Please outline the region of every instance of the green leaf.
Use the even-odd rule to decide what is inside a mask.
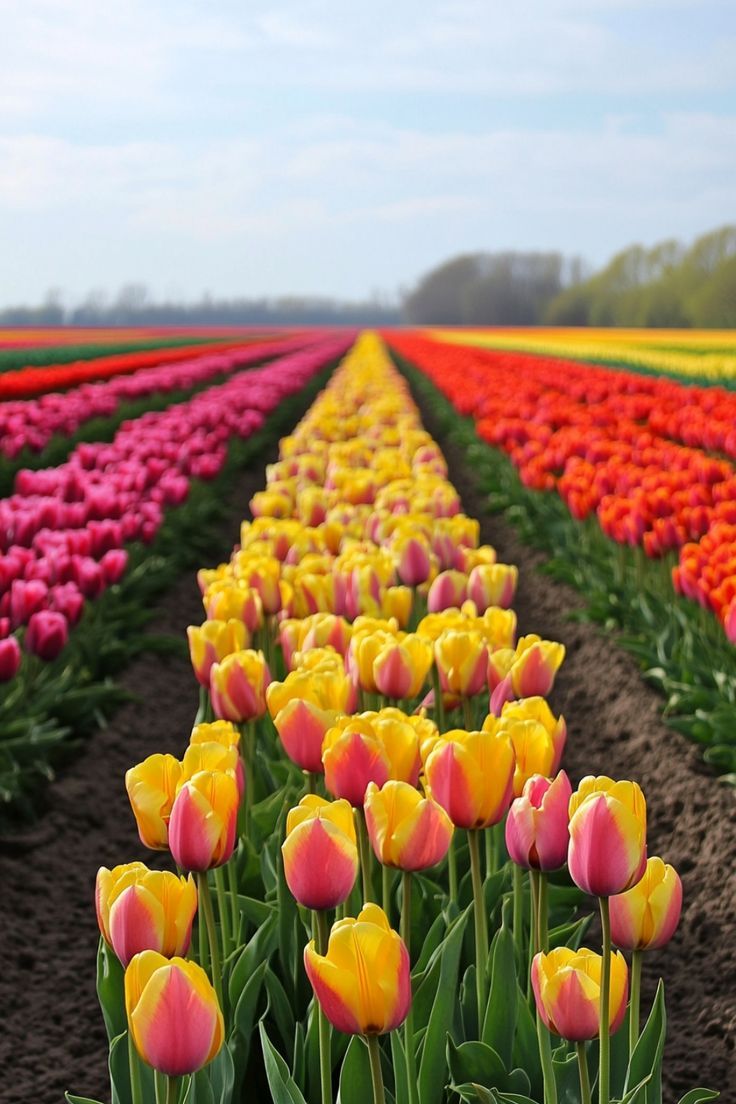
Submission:
[[[649,1017],[631,1057],[624,1087],[624,1097],[632,1086],[637,1086],[647,1078],[651,1078],[645,1089],[645,1095],[641,1099],[646,1100],[646,1104],[658,1104],[661,1100],[661,1069],[666,1030],[666,1014],[664,1002],[664,985],[660,979]]]
[[[423,1047],[418,1081],[421,1104],[438,1104],[443,1099],[445,1079],[445,1041],[451,1027],[456,1008],[460,957],[465,926],[470,912],[469,908],[458,917],[441,947],[440,975],[428,1023]]]
[[[403,1034],[396,1030],[389,1035],[395,1083],[395,1104],[409,1104],[409,1095],[407,1081],[407,1069],[405,1049],[403,1043]]]
[[[208,1074],[207,1068],[198,1071],[192,1076],[188,1090],[185,1099],[184,1104],[215,1104],[215,1098]]]
[[[263,1021],[259,1025],[259,1030],[261,1041],[267,1080],[272,1096],[273,1104],[307,1104],[303,1096],[290,1074],[288,1065],[284,1059],[273,1046],[268,1037]]]
[[[351,1040],[344,1058],[340,1074],[338,1104],[373,1104],[373,1096],[370,1061],[367,1048],[361,1037],[355,1035]]]
[[[269,1009],[272,1013],[282,1041],[287,1051],[289,1062],[293,1061],[293,1045],[295,1022],[295,1018],[292,1006],[278,977],[272,969],[268,966],[264,979],[269,998]]]
[[[100,935],[97,957],[97,972],[96,977],[97,993],[103,1016],[109,1042],[127,1031],[127,1019],[125,1011],[124,990],[124,970],[116,955]]]
[[[112,1104],[130,1104],[131,1094],[128,1048],[128,1035],[127,1031],[112,1040],[110,1046],[108,1062],[111,1084]],[[140,1071],[143,1094],[143,1099],[148,1100],[154,1098],[154,1081],[152,1068],[136,1056]]]
[[[708,1101],[714,1100],[720,1096],[720,1092],[704,1088],[693,1088],[680,1099],[679,1104],[703,1104]]]
[[[228,991],[231,1007],[236,1007],[242,992],[252,975],[260,964],[269,960],[278,943],[277,915],[274,909],[265,922],[256,932],[240,953],[233,968],[228,985]]]
[[[65,1094],[65,1098],[68,1104],[101,1104],[101,1102],[93,1100],[90,1098],[75,1095],[67,1091]]]
[[[513,1063],[524,1070],[528,1076],[533,1096],[542,1097],[543,1082],[539,1048],[535,1021],[525,996],[517,983],[517,1020],[512,1059]]]
[[[482,1032],[482,1040],[499,1055],[506,1069],[511,1068],[514,1037],[517,1015],[516,997],[518,988],[517,984],[514,941],[511,931],[506,925],[505,919],[494,937],[491,948],[491,984]]]
[[[476,1082],[487,1088],[506,1087],[507,1072],[503,1062],[495,1050],[484,1042],[468,1041],[456,1046],[452,1039],[448,1037],[447,1044],[447,1060],[453,1083]]]
[[[222,1046],[218,1054],[206,1068],[212,1089],[213,1097],[215,1104],[229,1104],[232,1098],[235,1076],[235,1072],[231,1050],[226,1046]]]

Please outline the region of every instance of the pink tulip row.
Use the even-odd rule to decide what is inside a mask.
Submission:
[[[80,619],[85,599],[94,599],[125,573],[128,555],[123,546],[130,541],[152,542],[161,526],[166,508],[179,505],[187,498],[191,478],[213,480],[224,466],[231,437],[249,438],[283,399],[299,391],[316,372],[348,347],[350,335],[326,338],[315,345],[289,353],[264,367],[235,377],[163,412],[150,412],[122,425],[111,443],[81,443],[62,466],[36,471],[22,470],[17,474],[14,495],[0,501],[0,682],[16,676],[21,660],[20,642],[11,633],[25,625],[24,648],[48,661],[56,657],[67,642],[69,629]]]
[[[0,454],[13,460],[26,448],[39,453],[56,434],[70,435],[91,418],[112,416],[121,404],[155,394],[190,388],[207,382],[216,376],[243,368],[267,356],[284,355],[319,340],[320,334],[308,339],[302,336],[275,342],[261,342],[213,352],[209,351],[188,360],[141,369],[131,375],[118,376],[102,382],[85,384],[63,392],[50,392],[36,398],[0,403]]]

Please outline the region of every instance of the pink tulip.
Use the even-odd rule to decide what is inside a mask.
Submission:
[[[31,615],[24,639],[24,646],[27,651],[46,661],[50,661],[56,658],[66,645],[68,638],[68,625],[65,617],[59,612],[48,610],[43,610]]]
[[[18,639],[14,636],[7,636],[3,639],[0,639],[0,682],[6,682],[12,680],[16,675],[20,667],[22,654]]]
[[[572,790],[568,777],[564,771],[560,771],[552,781],[537,774],[528,779],[521,795],[512,802],[507,818],[505,830],[506,845],[512,861],[523,868],[550,871],[562,867],[566,861],[569,839],[569,827],[568,806]]]

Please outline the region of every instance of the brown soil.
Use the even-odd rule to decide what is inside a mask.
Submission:
[[[0,974],[0,1101],[60,1104],[65,1090],[104,1101],[109,1100],[106,1038],[95,990],[95,964],[98,935],[93,898],[96,869],[138,859],[153,865],[164,865],[163,857],[144,849],[139,841],[123,784],[125,769],[154,752],[183,753],[198,704],[197,686],[187,659],[139,658],[128,667],[118,681],[138,699],[120,709],[106,728],[98,730],[86,743],[80,755],[49,788],[46,807],[34,827],[0,841],[0,943],[4,968]],[[183,637],[188,624],[201,622],[203,613],[194,572],[187,572],[160,601],[151,631]],[[222,531],[221,554],[226,557],[235,541],[251,495],[263,486],[265,465],[276,458],[275,445],[271,454],[263,453],[256,468],[238,478],[232,497],[232,509]]]
[[[593,624],[570,621],[570,613],[585,607],[580,594],[540,573],[545,557],[523,544],[505,518],[488,514],[473,471],[461,447],[441,434],[430,409],[421,403],[426,428],[435,433],[448,461],[450,478],[462,496],[465,511],[481,520],[481,539],[495,547],[501,561],[518,564],[521,579],[514,604],[521,632],[535,632],[566,644],[566,657],[550,701],[556,713],[565,714],[569,734],[564,763],[574,785],[585,774],[602,774],[639,781],[648,800],[648,850],[673,864],[682,877],[684,895],[681,925],[669,946],[644,958],[642,1013],[646,1013],[660,975],[664,978],[668,1021],[663,1087],[665,1104],[675,1104],[688,1089],[701,1085],[722,1091],[725,1103],[728,1088],[736,1083],[736,862],[736,789],[720,782],[703,761],[699,749],[662,722],[662,699],[642,681],[636,663]]]
[[[523,631],[537,630],[566,644],[568,656],[558,679],[552,704],[567,717],[570,735],[565,764],[574,781],[586,773],[605,773],[640,780],[650,801],[650,850],[673,862],[683,877],[685,897],[682,923],[670,947],[646,960],[645,991],[649,999],[660,971],[666,979],[669,1022],[665,1100],[672,1104],[692,1085],[724,1089],[736,1080],[736,972],[733,906],[736,895],[736,803],[734,791],[719,783],[703,764],[696,749],[661,723],[661,699],[641,681],[634,662],[591,625],[570,623],[568,613],[581,607],[581,596],[539,574],[540,557],[521,544],[505,520],[488,517],[463,455],[449,440],[440,440],[468,512],[481,518],[483,539],[495,545],[501,558],[519,564],[521,581],[516,606]],[[109,1099],[105,1035],[95,995],[96,926],[92,897],[97,866],[153,857],[140,846],[121,780],[127,767],[156,750],[182,752],[197,705],[196,687],[186,660],[141,660],[130,665],[119,681],[140,699],[120,709],[109,726],[89,739],[83,753],[50,788],[45,811],[35,827],[0,842],[0,936],[4,964],[0,977],[2,1101],[59,1104],[65,1089],[103,1100]],[[193,574],[186,575],[161,602],[152,630],[180,635],[202,612]],[[222,539],[222,555],[228,552],[251,492],[262,485],[264,454],[259,469],[240,478]],[[436,431],[430,411],[424,411],[428,428]]]

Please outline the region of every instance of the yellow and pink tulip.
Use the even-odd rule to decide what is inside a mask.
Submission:
[[[662,948],[672,937],[679,922],[682,905],[682,885],[678,874],[674,868],[658,857],[650,857],[642,878],[628,890],[611,898],[610,903],[611,934],[613,943],[625,950],[640,951]]]
[[[422,796],[417,789],[404,782],[389,781],[380,788],[371,782],[366,789],[364,809],[369,838],[376,856],[383,865],[411,872],[423,870],[436,865],[445,857],[451,843],[454,827],[447,813],[437,802]]]
[[[103,867],[98,871],[95,890],[96,912],[101,933],[125,967],[137,953],[146,950],[155,951],[167,958],[186,955],[190,945],[192,926],[197,909],[197,891],[192,877],[184,878],[170,872],[150,870],[142,863],[135,862],[110,869]]]
[[[579,1042],[595,1038],[600,1034],[600,1016],[602,956],[585,948],[576,951],[566,947],[558,947],[546,954],[539,952],[532,960],[531,977],[538,1013],[548,1030],[570,1041]],[[628,970],[623,956],[617,952],[611,954],[609,1005],[609,1034],[615,1033],[621,1025],[626,1009],[628,990]]]
[[[569,841],[569,802],[572,790],[567,774],[561,770],[553,781],[538,774],[527,779],[521,795],[515,798],[509,810],[505,827],[505,840],[510,859],[520,867],[547,872],[561,868],[566,861]]]
[[[598,897],[610,897],[628,890],[642,878],[646,864],[646,803],[639,785],[630,781],[615,781],[605,776],[586,776],[570,798],[570,842],[568,856],[569,872],[574,882],[585,892]]]
[[[316,795],[308,794],[287,814],[286,837],[282,847],[285,878],[290,891],[298,902],[308,908],[318,910],[332,909],[345,901],[353,889],[359,868],[356,838],[352,807],[347,800],[327,801]]]

